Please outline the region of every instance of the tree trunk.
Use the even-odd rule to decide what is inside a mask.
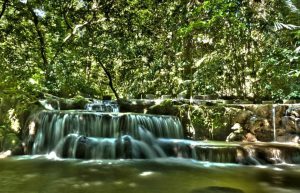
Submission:
[[[104,71],[109,81],[109,82],[108,84],[110,88],[114,94],[117,100],[119,99],[119,96],[115,88],[114,87],[113,83],[113,79],[110,72],[109,71],[102,62],[98,60],[98,64],[99,63],[101,67]]]
[[[6,9],[7,5],[9,1],[10,0],[5,0],[2,5],[2,9],[0,13],[0,20],[2,16],[3,16]]]

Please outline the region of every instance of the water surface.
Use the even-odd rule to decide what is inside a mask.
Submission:
[[[189,159],[162,158],[147,160],[91,160],[87,161],[71,159],[58,160],[48,159],[42,156],[23,156],[0,160],[0,193],[98,193],[165,193],[169,192],[176,193],[270,193],[296,193],[300,192],[300,167],[296,165],[251,166],[246,166],[234,164],[226,164],[206,162],[201,162]]]

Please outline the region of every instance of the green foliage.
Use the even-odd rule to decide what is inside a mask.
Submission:
[[[2,6],[0,21],[0,88],[0,98],[15,98],[19,103],[9,103],[16,109],[24,109],[43,94],[47,93],[67,98],[79,95],[86,97],[101,97],[105,95],[113,95],[123,97],[139,97],[148,93],[158,96],[165,94],[175,96],[180,93],[184,93],[188,96],[202,94],[216,94],[222,97],[229,97],[279,100],[297,95],[299,88],[299,56],[300,38],[299,3],[295,1],[279,0],[280,1],[228,0],[197,1],[192,0],[156,1],[91,1],[81,0],[41,1],[34,0],[30,1],[10,1],[6,6]],[[4,4],[6,0],[0,0],[0,5]]]
[[[180,108],[177,106],[173,104],[171,100],[164,100],[164,101],[157,105],[154,105],[149,108],[147,113],[152,114],[160,114],[167,115],[180,116]]]
[[[0,126],[0,152],[6,150],[15,148],[20,142],[20,140],[16,133],[13,132],[8,129],[10,127],[2,126],[4,125]]]
[[[197,106],[192,109],[191,114],[191,122],[195,130],[195,138],[198,139],[203,140],[207,139],[212,140],[225,140],[227,135],[230,133],[231,120],[231,116],[223,116],[227,114],[227,113],[230,114],[228,109],[223,106]]]

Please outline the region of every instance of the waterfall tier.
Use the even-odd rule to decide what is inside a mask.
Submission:
[[[137,144],[137,141],[153,146],[153,142],[155,138],[173,138],[178,139],[183,138],[183,130],[180,122],[178,118],[173,116],[163,116],[140,114],[116,113],[103,113],[91,111],[42,111],[36,118],[36,127],[38,131],[35,140],[33,147],[33,154],[39,154],[48,153],[54,150],[60,144],[70,138],[74,139],[74,135],[78,135],[78,138],[84,137],[89,139],[88,141],[94,144],[97,140],[99,144],[103,141],[110,141],[119,142],[127,138],[123,136],[128,136],[127,139],[132,144]],[[74,141],[74,145],[78,145]]]
[[[35,126],[37,131],[32,150],[33,154],[49,154],[54,152],[56,156],[64,158],[95,159],[148,159],[164,157],[190,158],[203,161],[227,163],[256,164],[265,164],[300,163],[300,147],[291,144],[269,143],[238,143],[210,142],[185,140],[183,134],[183,129],[178,118],[173,116],[121,113],[106,113],[91,111],[42,111],[34,118]]]

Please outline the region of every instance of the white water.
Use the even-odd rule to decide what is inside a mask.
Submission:
[[[92,103],[87,104],[85,108],[86,110],[90,111],[107,112],[112,112],[116,113],[119,112],[119,108],[118,104],[112,101],[106,101],[98,100],[94,100],[94,102]]]
[[[272,108],[272,114],[273,128],[273,141],[276,142],[277,140],[276,125],[276,105],[273,105]]]

